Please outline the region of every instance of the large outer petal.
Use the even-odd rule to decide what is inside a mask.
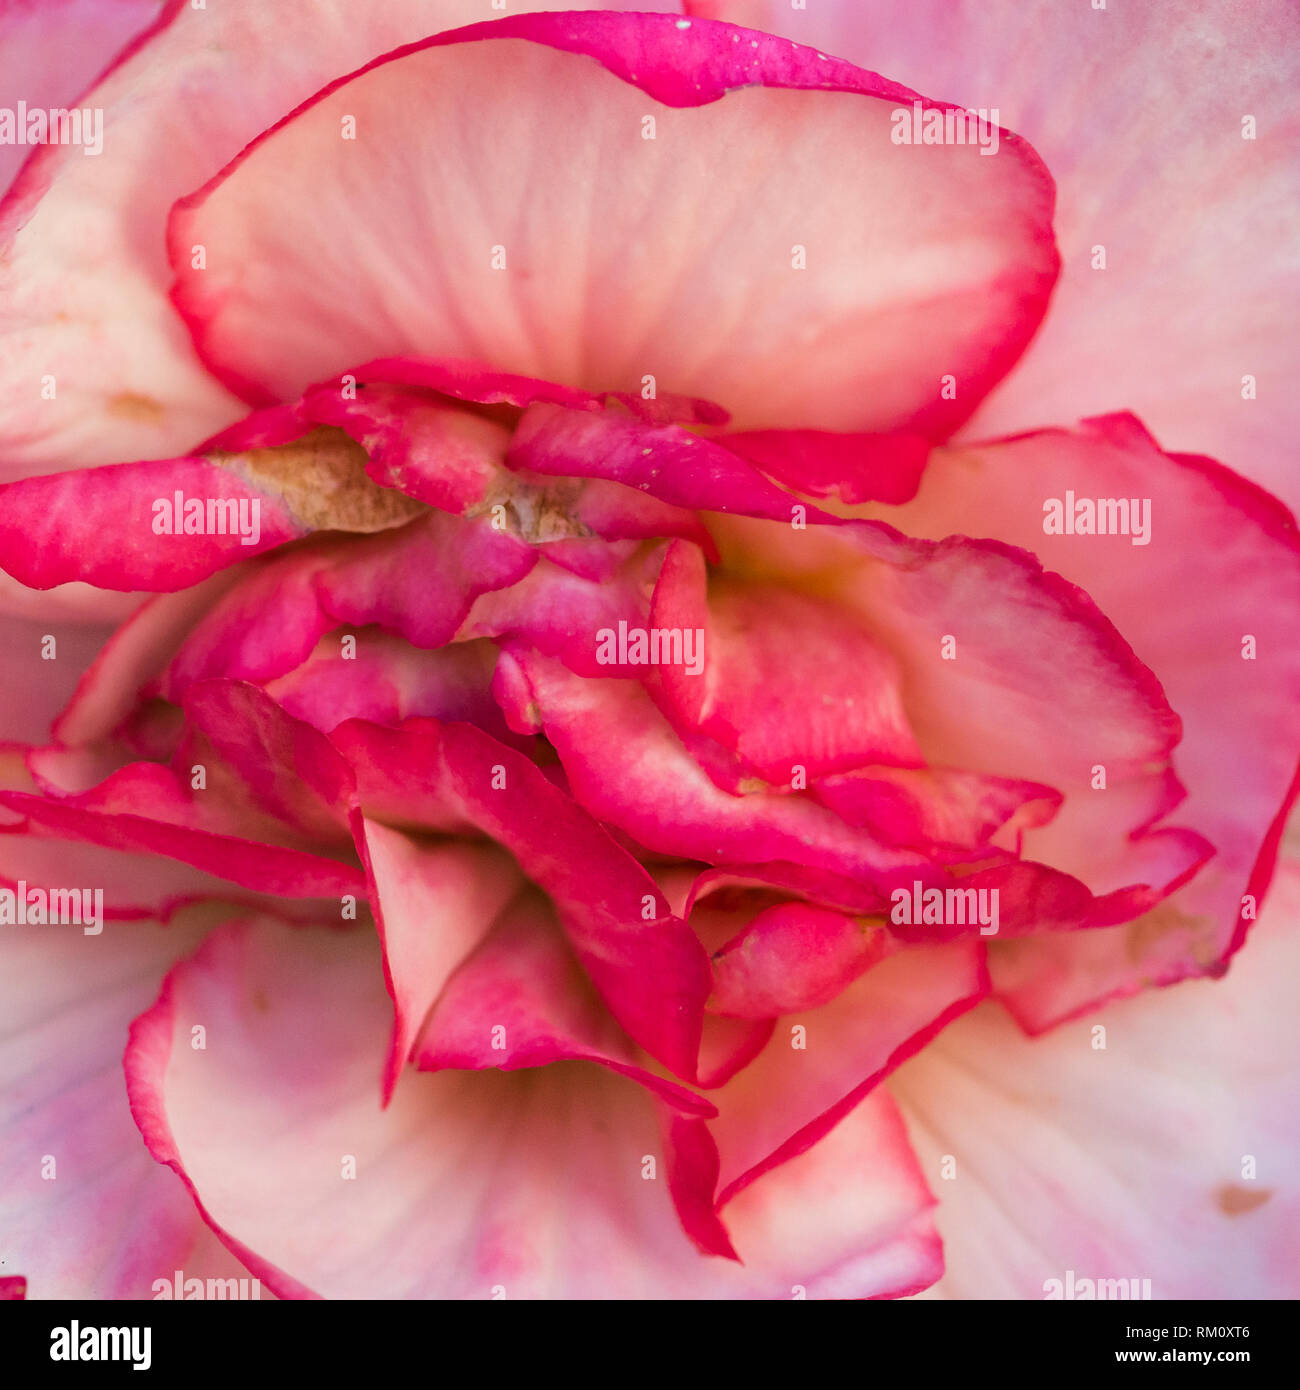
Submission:
[[[1023,361],[981,409],[971,426],[981,434],[1044,426],[1119,407],[1138,411],[1167,446],[1219,457],[1300,508],[1300,475],[1294,467],[1294,440],[1300,428],[1300,398],[1288,386],[1300,370],[1291,306],[1299,296],[1300,122],[1294,95],[1300,64],[1300,15],[1290,0],[1185,0],[1173,10],[1158,4],[1119,0],[1106,9],[1058,0],[814,0],[798,11],[786,0],[689,0],[688,11],[771,30],[878,70],[943,99],[999,109],[1004,123],[1032,141],[1059,184],[1056,229],[1064,264],[1050,314]],[[1242,399],[1244,375],[1258,379],[1258,400]],[[1106,269],[1093,270],[1093,248],[1106,247]],[[1257,123],[1253,141],[1241,136],[1248,115]]]
[[[5,1271],[25,1274],[30,1298],[150,1298],[154,1279],[171,1278],[178,1267],[194,1277],[237,1273],[184,1198],[149,1159],[131,1122],[121,1070],[121,1052],[131,1019],[154,996],[164,972],[200,938],[197,929],[117,922],[107,924],[101,937],[87,937],[75,926],[4,926],[0,933],[0,1226]],[[64,853],[64,874],[82,880],[86,875],[75,854]]]
[[[0,378],[0,436],[5,442],[0,468],[7,477],[176,452],[239,416],[239,404],[204,372],[166,298],[165,222],[170,204],[214,174],[255,136],[326,83],[395,47],[436,32],[493,17],[486,0],[391,0],[361,7],[342,0],[286,0],[283,4],[214,3],[199,8],[184,0],[168,0],[158,21],[83,98],[81,104],[104,109],[104,153],[88,158],[75,146],[49,146],[27,165],[0,209]],[[41,378],[51,372],[58,381],[55,401],[41,399]],[[513,11],[553,7],[550,0],[510,0]],[[562,9],[592,9],[594,0],[562,0]],[[628,8],[628,0],[602,0],[600,8]]]
[[[153,1155],[180,1173],[223,1240],[276,1292],[288,1296],[506,1298],[716,1297],[869,1296],[924,1288],[942,1268],[928,1209],[931,1203],[894,1113],[883,1098],[864,1106],[821,1145],[743,1193],[728,1213],[747,1265],[697,1254],[672,1212],[653,1104],[634,1083],[586,1063],[563,1063],[512,1075],[449,1071],[411,1078],[382,1113],[373,1094],[386,1046],[390,1011],[373,941],[363,933],[297,934],[292,952],[260,928],[245,926],[215,934],[197,957],[173,971],[158,1002],[134,1026],[126,1063],[134,1113]],[[202,1019],[224,1044],[200,1054],[186,1045],[192,1023]],[[657,1157],[656,1177],[644,1178],[646,1157]],[[355,1179],[343,1177],[348,1155],[355,1159]]]
[[[915,94],[868,72],[751,32],[652,14],[513,18],[418,45],[336,84],[257,142],[207,187],[177,205],[168,232],[178,303],[207,364],[249,400],[281,399],[365,356],[410,352],[472,359],[575,386],[638,392],[647,374],[666,390],[718,401],[744,424],[875,430],[912,422],[931,431],[950,432],[1019,355],[1041,316],[1056,272],[1050,180],[1030,149],[1010,135],[992,159],[972,145],[903,147],[891,143],[891,113]],[[957,378],[957,397],[941,395],[941,376]],[[197,245],[207,248],[204,269],[192,266]]]
[[[1150,1279],[1152,1298],[1288,1299],[1300,1296],[1300,1115],[1295,1104],[1300,1031],[1293,993],[1300,964],[1300,877],[1292,868],[1284,873],[1252,943],[1220,981],[1199,981],[1117,1003],[1097,1017],[1069,1024],[1044,1037],[1026,1040],[993,1004],[973,1012],[900,1070],[892,1084],[939,1196],[948,1270],[939,1291],[961,1298],[1043,1298],[1048,1279]],[[942,1156],[955,1158],[955,1177],[943,1181]],[[1093,1024],[1105,1027],[1105,1049],[1095,1047]]]

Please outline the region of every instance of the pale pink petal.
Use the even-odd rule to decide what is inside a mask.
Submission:
[[[1291,306],[1300,294],[1300,271],[1293,211],[1300,199],[1299,120],[1294,99],[1300,49],[1300,16],[1289,0],[1187,0],[1174,11],[1146,3],[1078,4],[1044,0],[814,0],[797,10],[786,0],[689,0],[687,11],[766,29],[854,61],[945,100],[999,110],[1002,122],[1032,142],[1059,184],[1055,228],[1065,264],[1046,322],[1023,360],[972,421],[971,436],[1046,426],[1121,407],[1135,410],[1169,448],[1208,453],[1266,486],[1300,510],[1300,476],[1294,466],[1293,440],[1300,429],[1300,401],[1289,385],[1300,371]],[[1255,381],[1255,399],[1243,396],[1247,376]],[[1105,269],[1093,268],[1104,247]]]
[[[6,0],[0,7],[0,105],[14,111],[21,100],[29,111],[74,108],[82,94],[119,50],[156,20],[163,0]],[[7,191],[25,160],[40,147],[25,144],[25,130],[17,128],[14,135],[23,142],[0,145],[0,196]],[[93,127],[84,134],[93,146]],[[87,153],[83,157],[92,160],[100,156]]]
[[[1300,965],[1300,880],[1290,868],[1280,875],[1275,899],[1224,979],[1197,981],[1116,1003],[1094,1017],[1065,1024],[1046,1036],[1028,1039],[991,1003],[962,1019],[898,1072],[893,1083],[937,1194],[948,1268],[939,1290],[956,1298],[1060,1298],[1072,1270],[1077,1298],[1088,1296],[1077,1280],[1123,1280],[1129,1298],[1286,1299],[1300,1295],[1300,1120],[1295,1103],[1295,1060],[1300,1043],[1293,990]]]
[[[4,926],[0,933],[0,1131],[0,1226],[4,1231],[4,1270],[25,1276],[29,1298],[151,1298],[153,1281],[180,1268],[197,1277],[235,1272],[176,1185],[151,1161],[130,1119],[120,1060],[130,1020],[154,997],[166,969],[201,938],[199,929],[109,922],[100,936],[85,936],[78,926]],[[65,845],[63,886],[94,875]]]
[[[102,591],[87,584],[75,582],[46,591],[33,590],[6,573],[0,572],[0,614],[39,619],[48,615],[79,622],[125,622],[142,602],[140,595]]]
[[[745,1265],[700,1255],[682,1230],[669,1193],[655,1104],[630,1081],[584,1062],[561,1063],[514,1075],[456,1071],[412,1077],[385,1112],[374,1101],[391,1016],[374,943],[363,933],[296,934],[292,953],[263,929],[247,927],[218,932],[196,958],[173,972],[158,1004],[136,1022],[126,1062],[134,1113],[153,1155],[178,1170],[221,1237],[273,1291],[287,1296],[464,1298],[821,1296],[860,1297],[915,1290],[935,1280],[942,1267],[925,1188],[896,1117],[884,1099],[861,1107],[823,1143],[740,1195],[729,1213]],[[223,1037],[223,1047],[197,1053],[187,1045],[194,1022]]]
[[[982,946],[966,943],[904,951],[875,965],[829,1003],[788,1015],[778,1022],[770,1041],[756,1059],[720,1088],[709,1093],[720,1115],[708,1125],[720,1152],[717,1202],[720,1207],[768,1170],[812,1147],[904,1060],[989,993]]]
[[[465,37],[440,36],[336,84],[256,143],[204,189],[179,203],[169,226],[176,300],[209,367],[250,401],[284,399],[362,356],[416,353],[474,360],[577,387],[637,394],[648,376],[669,392],[715,400],[745,427],[788,426],[880,431],[913,421],[927,432],[949,432],[1014,361],[1038,323],[1055,275],[1050,180],[1029,148],[1008,134],[991,160],[969,145],[931,146],[912,159],[891,142],[891,112],[915,94],[866,72],[764,36],[665,15],[514,17]],[[195,245],[206,247],[205,268],[193,267]],[[941,388],[947,373],[960,382],[955,396]],[[430,137],[412,144],[413,123]]]
[[[344,0],[317,0],[308,7],[213,3],[201,6],[170,0],[151,35],[122,57],[80,103],[104,110],[103,154],[88,158],[79,146],[50,145],[31,161],[0,208],[0,435],[5,441],[4,478],[179,452],[242,414],[240,404],[204,372],[168,299],[164,233],[169,205],[213,175],[256,136],[330,81],[407,42],[498,15],[482,0],[392,0],[362,9]],[[628,0],[511,0],[511,10],[629,8]],[[77,17],[116,6],[77,4],[66,9]],[[57,395],[42,399],[42,378],[53,374]],[[93,21],[93,36],[105,35],[101,21]]]
[[[112,634],[83,673],[71,698],[55,722],[53,731],[59,742],[75,746],[109,738],[137,707],[144,685],[161,674],[181,640],[240,575],[239,571],[223,571],[206,581],[176,593],[150,597]]]
[[[715,863],[746,864],[774,860],[791,861],[864,880],[882,890],[928,871],[930,861],[916,852],[878,844],[824,807],[798,796],[733,795],[718,786],[690,755],[640,684],[631,681],[587,679],[536,653],[520,650],[514,656],[526,679],[544,731],[561,758],[575,796],[594,815],[633,836],[638,843],[660,854]]]
[[[0,637],[6,657],[0,670],[0,739],[7,742],[38,743],[47,741],[59,711],[73,694],[82,672],[111,635],[111,629],[83,623],[55,614],[20,616],[0,615]]]

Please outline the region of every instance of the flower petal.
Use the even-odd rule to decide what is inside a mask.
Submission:
[[[1294,467],[1293,441],[1300,429],[1300,402],[1288,386],[1300,371],[1290,305],[1300,294],[1300,263],[1291,212],[1300,200],[1300,163],[1294,156],[1300,129],[1294,102],[1300,18],[1289,0],[1259,0],[1246,11],[1232,0],[1185,0],[1174,15],[1145,4],[1075,5],[1046,0],[911,0],[905,5],[819,0],[797,9],[784,0],[687,0],[687,12],[765,29],[884,72],[944,99],[1000,109],[1000,119],[1034,143],[1059,185],[1056,231],[1064,263],[1049,315],[1024,359],[977,413],[970,437],[1037,428],[1121,407],[1136,411],[1169,448],[1210,453],[1300,509],[1300,475]],[[1134,122],[1134,91],[1142,92],[1143,118]]]
[[[670,715],[681,733],[716,743],[723,754],[734,758],[738,774],[788,788],[801,767],[803,783],[875,762],[915,768],[922,760],[904,709],[898,664],[860,616],[847,606],[774,583],[708,575],[699,549],[678,541],[670,544],[655,591],[650,618],[653,630],[682,633],[697,640],[689,650],[669,651],[658,671]]]
[[[228,565],[322,529],[368,533],[400,526],[424,509],[416,502],[366,479],[363,451],[338,431],[323,430],[278,446],[231,453],[215,449],[198,456],[77,470],[0,485],[0,562],[10,574],[31,587],[45,589],[77,579],[108,589],[171,591],[194,584]]]
[[[194,1276],[225,1275],[229,1259],[203,1227],[184,1196],[144,1153],[128,1112],[119,1054],[129,1021],[155,995],[162,974],[201,937],[201,927],[112,922],[96,938],[73,926],[5,926],[0,933],[0,1130],[0,1227],[5,1231],[5,1270],[24,1271],[28,1298],[149,1298],[153,1280],[181,1268]],[[62,883],[95,875],[64,847]]]
[[[358,847],[366,868],[371,903],[384,951],[384,973],[395,1011],[392,1046],[383,1081],[383,1098],[386,1105],[428,1012],[450,977],[483,940],[500,912],[524,881],[507,854],[493,846],[417,838],[358,815],[355,821]]]
[[[0,12],[0,87],[8,105],[11,97],[24,102],[28,112],[72,107],[84,90],[126,43],[148,28],[157,15],[158,0],[115,0],[107,5],[100,0],[45,0],[45,4],[9,3]],[[43,145],[30,146],[25,143],[26,128],[19,122],[13,140],[0,146],[0,197],[7,191],[25,160]],[[82,148],[92,160],[93,131],[86,131]]]
[[[384,53],[437,31],[474,23],[490,13],[482,0],[396,0],[361,11],[345,0],[316,0],[309,12],[291,7],[169,3],[149,32],[128,48],[79,104],[104,110],[104,155],[87,158],[76,145],[46,145],[29,161],[0,210],[0,435],[6,442],[6,477],[176,453],[240,415],[240,405],[202,369],[168,300],[163,235],[169,205],[207,180],[256,136],[327,83]],[[100,36],[109,9],[138,14],[134,0],[69,7],[88,35]],[[511,0],[511,10],[625,8],[636,0]],[[54,376],[58,394],[42,398],[42,377]],[[59,43],[60,68],[70,47]],[[34,7],[44,19],[53,4]]]
[[[1300,658],[1294,638],[1300,611],[1300,545],[1292,517],[1268,496],[1211,460],[1165,454],[1132,416],[1108,416],[1071,431],[1052,431],[934,454],[916,501],[889,516],[920,535],[939,536],[977,516],[986,534],[1015,545],[1035,547],[1045,564],[1088,592],[1161,682],[1184,730],[1171,762],[1188,795],[1173,803],[1157,778],[1126,792],[1110,777],[1106,791],[1067,801],[1052,824],[1026,833],[1025,852],[1049,859],[1101,888],[1099,873],[1132,880],[1104,847],[1117,824],[1148,825],[1177,804],[1177,821],[1198,831],[1217,851],[1211,863],[1164,905],[1129,926],[1080,938],[1017,944],[993,955],[994,976],[1023,1022],[1036,1029],[1110,995],[1220,969],[1250,928],[1243,897],[1260,898],[1268,884],[1277,837],[1292,799],[1300,744]],[[1069,492],[1077,499],[1123,499],[1132,535],[1045,534],[1049,504],[1067,505]],[[1113,764],[1094,737],[1076,732],[1083,763]],[[1140,542],[1135,511],[1146,507],[1146,543]],[[1177,595],[1177,602],[1153,601],[1153,596]]]
[[[557,1061],[588,1060],[641,1083],[651,1093],[686,1114],[709,1115],[716,1113],[709,1101],[639,1065],[636,1050],[595,993],[567,945],[550,908],[540,893],[525,894],[503,911],[469,957],[457,969],[433,1007],[420,1034],[415,1059],[421,1070],[498,1068],[504,1071],[544,1066]]]
[[[955,1298],[1060,1298],[1066,1280],[1121,1280],[1128,1297],[1207,1299],[1289,1299],[1300,1295],[1300,1125],[1294,1100],[1299,1040],[1293,987],[1300,965],[1300,878],[1293,867],[1280,874],[1275,897],[1224,979],[1192,982],[1115,1003],[1098,1016],[1029,1040],[991,1003],[960,1020],[897,1073],[891,1087],[900,1098],[928,1175],[942,1178],[941,1224],[949,1269],[938,1290]],[[1073,1297],[1108,1296],[1080,1285]]]
[[[251,401],[283,399],[348,365],[338,357],[416,353],[474,360],[577,387],[635,394],[649,376],[670,392],[717,401],[744,427],[784,426],[883,431],[910,422],[927,432],[949,432],[1017,357],[1039,321],[1055,275],[1050,180],[1028,146],[1007,135],[993,160],[968,145],[934,146],[907,158],[891,141],[891,111],[915,95],[876,76],[765,36],[661,15],[522,16],[407,48],[326,89],[174,210],[169,237],[177,303],[211,369]],[[508,108],[492,98],[505,75],[513,95]],[[939,388],[949,372],[961,381],[957,397]],[[193,246],[206,247],[205,268],[193,267]],[[431,137],[411,143],[412,121]]]
[[[336,729],[331,738],[356,771],[359,802],[368,816],[402,828],[477,831],[510,850],[526,875],[549,895],[580,962],[628,1035],[679,1075],[694,1076],[710,975],[706,956],[687,924],[671,914],[653,879],[600,825],[526,757],[467,724],[437,725],[433,720],[412,720],[394,730],[353,720]]]
[[[92,788],[68,796],[42,797],[23,791],[0,792],[0,802],[46,833],[122,851],[162,854],[256,891],[292,897],[326,897],[354,891],[365,881],[353,857],[347,817],[353,788],[351,771],[330,743],[315,729],[290,717],[252,685],[209,680],[193,686],[186,694],[187,732],[170,765],[145,761],[126,765]]]
[[[837,996],[862,973],[898,948],[896,942],[882,925],[802,902],[778,903],[756,914],[746,929],[713,954],[715,982],[709,1009],[728,1018],[765,1019],[817,1007]]]
[[[43,615],[15,616],[0,613],[0,635],[7,658],[0,688],[4,696],[0,725],[0,741],[38,744],[48,739],[59,711],[73,693],[79,676],[111,634],[110,628],[72,621],[51,613]]]
[[[784,1018],[756,1059],[708,1097],[718,1106],[719,1118],[708,1123],[721,1155],[717,1202],[720,1208],[767,1171],[813,1146],[904,1060],[919,1050],[952,1021],[987,996],[989,987],[982,946],[969,943],[906,950],[876,964],[829,1003]]]
[[[690,755],[638,682],[580,677],[549,658],[521,649],[513,657],[526,676],[545,735],[557,750],[577,800],[601,820],[618,827],[655,853],[712,863],[745,864],[776,860],[791,861],[860,879],[883,891],[929,868],[929,860],[911,851],[880,845],[821,806],[798,796],[734,795],[718,787]]]
[[[654,1105],[641,1088],[588,1063],[561,1063],[506,1075],[450,1070],[410,1078],[384,1112],[373,1101],[390,1016],[373,941],[364,932],[295,933],[291,952],[278,936],[248,924],[214,934],[197,957],[174,970],[159,1000],[134,1026],[126,1060],[132,1109],[151,1152],[178,1172],[221,1237],[272,1290],[284,1296],[466,1298],[799,1296],[860,1297],[915,1290],[933,1281],[942,1266],[929,1212],[932,1201],[888,1101],[867,1102],[825,1142],[740,1195],[730,1215],[747,1264],[700,1256],[681,1229],[662,1175],[646,1163],[662,1151]],[[200,1053],[182,1044],[197,1021],[222,1037],[222,1046]]]

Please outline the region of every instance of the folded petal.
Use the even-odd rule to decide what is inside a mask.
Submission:
[[[355,891],[363,881],[347,827],[353,789],[352,771],[322,734],[289,716],[252,685],[209,680],[192,687],[186,696],[187,732],[170,765],[145,761],[125,765],[97,785],[76,794],[40,797],[24,791],[0,792],[0,803],[46,833],[129,853],[159,853],[258,892],[303,898],[334,896]]]
[[[1052,824],[1026,833],[1025,849],[1096,883],[1097,875],[1125,876],[1104,847],[1114,826],[1127,822],[1139,831],[1176,807],[1176,821],[1199,832],[1216,851],[1213,861],[1167,903],[1128,927],[1079,939],[1020,944],[994,953],[994,976],[1022,1020],[1037,1028],[1110,995],[1217,970],[1244,939],[1268,882],[1300,755],[1300,659],[1294,637],[1300,613],[1300,548],[1293,519],[1273,499],[1211,460],[1166,454],[1131,415],[1088,421],[1076,431],[1051,431],[957,451],[936,451],[916,501],[889,515],[921,535],[938,536],[976,516],[985,533],[1007,543],[1036,548],[1046,566],[1087,591],[1158,678],[1184,729],[1171,763],[1187,796],[1173,799],[1158,779],[1098,791],[1066,802]],[[1078,534],[1073,523],[1083,500],[1117,521],[1111,534]],[[1072,502],[1069,531],[1047,530],[1052,507],[1062,513]],[[1090,735],[1086,763],[1114,764]],[[1139,832],[1126,855],[1145,843]]]
[[[30,819],[0,836],[0,885],[15,891],[20,882],[47,891],[67,886],[68,857],[85,866],[82,877],[102,889],[104,921],[156,920],[166,924],[191,905],[213,902],[294,922],[335,920],[340,912],[338,897],[323,902],[311,896],[295,899],[280,897],[284,862],[280,859],[265,891],[241,891],[223,871],[223,859],[213,857],[214,872],[207,872],[183,858],[168,858],[153,850],[142,825],[139,838],[122,837],[127,849],[112,848],[116,841],[102,819],[81,830],[75,820],[70,830],[56,810],[48,825]],[[256,864],[249,881],[260,886],[260,876]],[[329,890],[337,886],[337,870],[332,873]],[[265,854],[264,846],[255,846],[254,857]],[[237,845],[230,853],[241,853]]]
[[[542,556],[521,582],[478,597],[456,634],[459,641],[488,637],[502,639],[506,649],[523,641],[549,655],[558,657],[570,669],[592,677],[643,676],[645,668],[618,662],[618,649],[610,651],[608,637],[616,635],[620,623],[636,626],[648,617],[655,580],[663,563],[664,547],[653,547],[615,558],[607,572],[592,574],[571,563],[564,566],[553,556]]]
[[[802,768],[802,783],[873,762],[915,767],[923,761],[904,709],[898,664],[860,615],[844,605],[773,583],[708,575],[699,549],[675,541],[669,548],[656,588],[651,613],[652,631],[684,634],[680,649],[666,653],[658,672],[670,715],[681,731],[713,742],[734,758],[740,774],[788,788]]]
[[[795,500],[733,452],[676,424],[660,424],[539,404],[528,407],[510,442],[509,464],[543,474],[603,479],[637,489],[674,506],[700,510],[731,511],[789,521]]]
[[[387,1104],[427,1014],[450,977],[489,932],[502,909],[524,882],[509,855],[493,846],[419,838],[356,815],[357,846],[366,868],[372,909],[384,951],[384,973],[395,1011],[392,1046],[384,1076],[383,1097]]]
[[[1034,782],[941,768],[904,768],[879,766],[817,780],[812,789],[815,796],[852,824],[860,826],[887,842],[922,848],[950,847],[956,856],[982,847],[996,834],[1000,840],[1025,829],[1049,822],[1063,801],[1056,789]]]
[[[290,442],[231,453],[213,448],[198,456],[79,470],[0,485],[0,565],[23,583],[42,590],[77,579],[108,589],[171,591],[199,582],[222,568],[321,529],[370,533],[401,525],[423,510],[419,504],[364,477],[364,452],[338,431],[322,430]]]
[[[23,815],[44,833],[115,850],[172,858],[256,892],[300,898],[335,897],[361,889],[364,882],[359,870],[343,862],[292,848],[269,845],[235,836],[197,830],[136,814],[92,809],[22,793],[0,792],[0,804]]]
[[[585,678],[534,652],[519,650],[513,655],[526,678],[542,728],[559,755],[575,797],[594,815],[628,833],[641,845],[660,854],[718,864],[740,865],[773,860],[789,861],[863,880],[881,892],[928,869],[930,861],[912,851],[881,845],[825,808],[801,796],[735,795],[719,787],[690,755],[640,683]]]
[[[866,970],[897,949],[897,943],[880,923],[800,902],[776,904],[757,913],[745,930],[713,954],[714,990],[709,1007],[718,1014],[732,1018],[765,1019],[826,1004]]]
[[[646,1069],[579,967],[542,895],[526,892],[501,913],[485,938],[456,971],[431,1010],[417,1042],[415,1059],[421,1070],[498,1068],[505,1071],[542,1066],[559,1061],[591,1061],[638,1081],[650,1092],[685,1114],[712,1115],[715,1107],[694,1093]]]
[[[382,625],[419,647],[437,647],[450,640],[470,615],[478,596],[517,584],[539,560],[535,549],[482,519],[469,521],[435,510],[396,533],[353,543],[320,575],[316,586],[323,606],[338,622]]]
[[[901,503],[914,497],[931,445],[923,436],[901,432],[887,435],[842,434],[810,429],[738,432],[721,436],[717,441],[792,490],[817,497],[835,497],[848,504],[872,500]]]
[[[265,690],[287,713],[326,733],[352,718],[393,725],[412,717],[432,717],[444,721],[467,721],[507,743],[517,744],[490,692],[497,656],[496,648],[489,642],[463,642],[429,651],[411,646],[402,639],[376,628],[363,628],[352,634],[326,634],[301,666],[266,683]],[[343,635],[351,635],[356,646],[343,648]]]
[[[827,594],[866,622],[899,663],[909,723],[928,765],[1042,784],[1062,793],[1062,805],[1049,825],[1026,840],[1028,854],[1041,842],[1043,860],[1102,894],[1138,887],[1151,891],[1145,907],[1180,884],[1209,858],[1214,846],[1183,821],[1173,828],[1155,824],[1169,807],[1171,759],[1182,729],[1156,674],[1086,591],[1042,565],[1024,536],[1018,545],[968,536],[945,525],[927,532],[918,513],[919,541],[862,515],[878,515],[910,527],[917,503],[897,509],[863,508],[850,521],[795,530],[734,517],[718,518],[713,527],[726,568]],[[968,496],[961,525],[969,526],[982,512]],[[1112,802],[1099,802],[1102,774]]]
[[[672,913],[652,877],[600,825],[526,757],[467,724],[438,725],[432,720],[412,720],[393,730],[355,720],[336,728],[331,739],[356,771],[359,804],[368,816],[401,828],[479,832],[510,851],[525,874],[550,897],[578,958],[616,1018],[635,1041],[681,1076],[694,1075],[710,977],[707,959],[689,927]]]
[[[673,425],[594,415],[601,403],[594,397],[569,410],[534,404],[513,435],[503,422],[463,408],[446,397],[407,383],[399,386],[371,377],[374,371],[441,382],[453,364],[403,360],[395,365],[372,364],[345,375],[343,389],[335,382],[312,388],[292,410],[299,419],[342,429],[367,451],[366,473],[377,482],[436,508],[467,517],[489,516],[494,530],[536,545],[595,535],[609,540],[678,534],[707,543],[707,533],[689,511],[659,499],[664,490],[638,480],[663,470],[643,466],[632,478],[609,457],[620,440],[628,439],[639,461],[643,444],[673,437]],[[549,419],[584,421],[572,448],[556,442],[538,456],[541,474],[559,474],[559,482],[526,468],[534,411]],[[456,378],[445,384],[476,395],[520,395],[515,391],[474,388]],[[702,445],[695,435],[679,432],[685,442]]]

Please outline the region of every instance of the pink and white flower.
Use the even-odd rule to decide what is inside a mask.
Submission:
[[[107,67],[78,103],[104,112],[103,156],[48,143],[24,161],[0,207],[0,569],[15,702],[2,746],[0,883],[15,907],[85,883],[104,891],[103,933],[22,918],[1,926],[0,1295],[146,1297],[160,1277],[250,1274],[279,1297],[1036,1297],[1065,1272],[1150,1279],[1158,1296],[1280,1296],[1294,1289],[1297,1141],[1289,1000],[1300,877],[1277,860],[1300,748],[1300,543],[1290,511],[1248,476],[1277,484],[1285,412],[1262,398],[1287,369],[1280,244],[1208,278],[1200,254],[1294,196],[1276,73],[1244,40],[1199,127],[1192,173],[1167,161],[1200,47],[1224,42],[1224,6],[1193,6],[1186,43],[1160,52],[1138,19],[1039,16],[1019,49],[976,7],[909,9],[715,0],[652,16],[617,5],[494,17],[480,0],[370,8],[78,4],[0,6],[21,54],[93,22]],[[955,97],[1007,118],[993,143],[899,144],[894,112],[960,113]],[[1115,130],[1138,76],[1159,99],[1147,142],[1122,165]],[[31,106],[73,100],[52,71],[25,91]],[[1080,50],[1105,80],[1070,86]]]

